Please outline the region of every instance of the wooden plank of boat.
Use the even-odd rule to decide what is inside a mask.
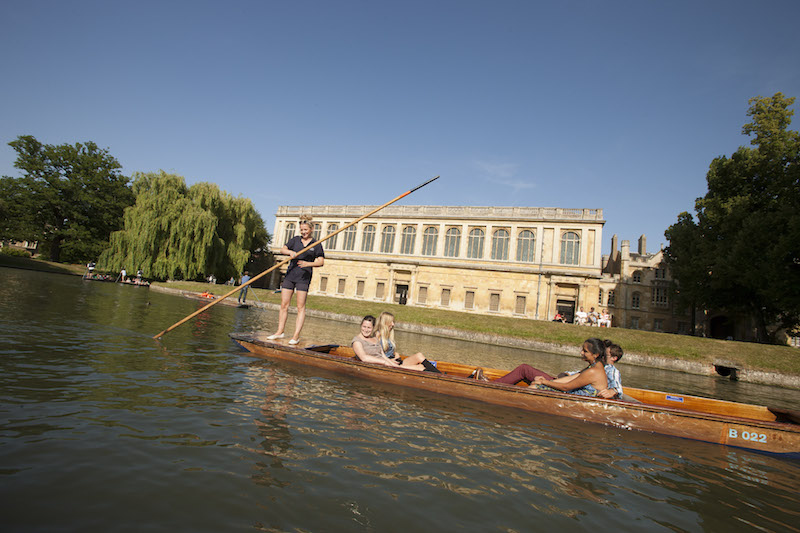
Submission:
[[[359,361],[351,348],[334,345],[317,345],[303,341],[292,347],[284,340],[266,340],[267,333],[233,333],[230,337],[255,356],[273,358],[388,383],[515,408],[613,426],[738,447],[800,459],[800,425],[781,421],[785,419],[765,407],[684,395],[675,395],[642,389],[625,388],[625,392],[643,403],[624,402],[540,390],[523,386],[512,386],[467,378],[476,366],[440,361],[436,364],[442,374],[393,368]],[[484,374],[491,379],[504,375],[506,371],[484,367]]]

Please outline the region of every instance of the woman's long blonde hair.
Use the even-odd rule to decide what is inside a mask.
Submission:
[[[380,340],[381,347],[385,353],[389,346],[389,342],[395,345],[394,336],[394,328],[389,327],[390,322],[394,321],[394,315],[387,312],[381,312],[378,318],[376,326]]]

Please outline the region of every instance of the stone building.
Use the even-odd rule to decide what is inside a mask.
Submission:
[[[614,325],[676,332],[680,322],[673,317],[668,279],[661,252],[647,255],[642,236],[639,253],[630,253],[628,241],[623,241],[621,251],[616,251],[616,235],[610,256],[601,256],[603,209],[575,209],[522,207],[390,206],[325,242],[326,265],[316,269],[309,293],[330,296],[470,312],[550,320],[558,310],[570,321],[581,306],[586,310],[608,308]],[[371,206],[280,206],[276,217],[272,250],[275,254],[297,232],[301,214],[313,217],[314,240],[330,234],[375,208]],[[278,275],[271,282],[271,286],[278,286]]]
[[[639,239],[637,251],[630,251],[630,241],[623,240],[618,250],[617,235],[613,235],[611,247],[611,253],[607,256],[603,256],[603,271],[599,286],[598,305],[602,308],[608,308],[613,317],[614,326],[653,331],[688,334],[690,329],[690,319],[687,315],[687,311],[676,309],[672,289],[672,279],[664,258],[663,250],[653,253],[648,253],[646,247],[646,238],[643,234]]]
[[[597,297],[597,283],[601,275],[600,245],[604,220],[600,209],[575,209],[507,207],[391,206],[326,241],[326,266],[316,270],[310,293],[474,312],[547,319],[560,307],[572,314],[576,307]],[[299,216],[306,213],[314,218],[314,238],[329,234],[373,209],[369,206],[281,206],[276,216],[274,253],[298,231]]]

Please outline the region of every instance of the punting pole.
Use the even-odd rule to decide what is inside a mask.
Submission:
[[[167,333],[220,302],[229,296],[239,291],[243,287],[251,284],[265,275],[291,261],[288,257],[272,267],[251,278],[250,280],[204,306],[168,328],[154,336],[153,339],[158,339]],[[309,245],[296,253],[298,255],[329,239],[348,228],[369,217],[386,207],[398,201],[406,196],[427,185],[440,177],[439,175],[421,184],[373,210],[325,237]]]

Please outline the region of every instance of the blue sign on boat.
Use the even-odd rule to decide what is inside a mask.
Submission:
[[[674,401],[679,402],[683,402],[684,400],[684,398],[679,396],[667,395],[666,396],[666,400]]]

